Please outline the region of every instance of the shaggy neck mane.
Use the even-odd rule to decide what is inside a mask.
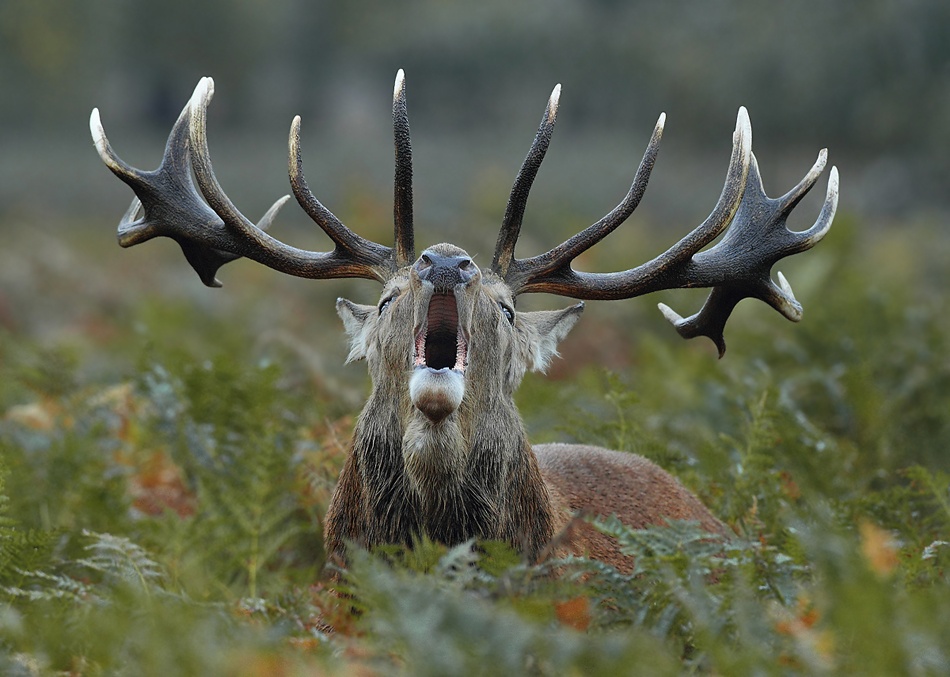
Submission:
[[[359,504],[351,506],[362,519],[349,519],[337,526],[341,541],[352,540],[368,548],[383,543],[410,543],[421,534],[451,546],[472,538],[506,540],[533,560],[553,536],[554,522],[548,496],[522,426],[512,407],[505,407],[495,397],[493,407],[479,402],[480,415],[464,404],[458,415],[436,426],[413,415],[410,404],[387,388],[374,392],[362,412],[354,434],[353,448],[340,479],[340,484],[352,484]],[[529,543],[515,535],[527,533],[534,534]],[[342,518],[348,511],[333,511]]]

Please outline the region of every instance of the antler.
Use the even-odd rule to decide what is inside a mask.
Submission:
[[[777,260],[812,248],[830,229],[838,201],[838,171],[832,167],[824,205],[814,226],[803,232],[791,232],[786,226],[786,218],[819,178],[827,159],[827,150],[822,150],[814,166],[795,188],[778,200],[769,199],[763,189],[757,163],[751,151],[751,127],[745,107],[739,108],[731,158],[722,192],[714,209],[703,223],[661,255],[637,267],[614,273],[589,273],[572,270],[572,261],[612,232],[633,212],[643,195],[657,155],[666,115],[660,116],[628,194],[607,216],[544,254],[525,259],[515,259],[513,253],[530,187],[553,132],[559,89],[555,88],[538,132],[515,183],[498,240],[492,268],[516,294],[543,292],[583,299],[608,300],[630,298],[665,289],[703,287],[714,288],[700,312],[685,320],[662,303],[658,306],[685,339],[705,335],[716,343],[721,357],[724,353],[723,327],[736,304],[745,297],[760,298],[794,322],[800,320],[803,311],[784,276],[779,272],[779,286],[772,282],[769,271]],[[700,251],[723,233],[722,241],[705,251]]]
[[[399,69],[396,76],[393,100],[393,117],[395,160],[394,195],[394,234],[396,263],[399,268],[408,265],[415,261],[414,244],[412,173],[412,154],[407,110],[404,71]]]
[[[316,252],[291,247],[264,233],[289,195],[277,200],[256,226],[236,208],[219,184],[212,167],[206,132],[207,107],[213,95],[213,80],[202,78],[171,131],[160,167],[149,172],[130,167],[117,156],[108,141],[96,108],[90,117],[90,129],[99,155],[110,170],[134,190],[136,197],[119,224],[118,235],[120,246],[129,247],[159,236],[170,237],[179,243],[185,256],[206,286],[221,286],[215,275],[221,265],[244,256],[286,274],[315,279],[354,277],[387,281],[395,270],[411,262],[413,255],[411,161],[403,72],[398,71],[393,103],[396,156],[395,248],[390,248],[362,238],[342,224],[311,192],[304,177],[300,149],[300,116],[293,120],[289,140],[289,172],[292,189],[299,204],[336,244],[331,252]]]

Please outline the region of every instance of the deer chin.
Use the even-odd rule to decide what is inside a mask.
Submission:
[[[409,384],[410,399],[415,407],[433,423],[439,423],[459,408],[465,391],[465,370],[467,365],[468,343],[459,321],[458,302],[454,294],[436,293],[430,298],[424,324],[416,334],[413,372]]]
[[[409,384],[410,399],[415,407],[433,423],[440,423],[459,408],[464,395],[465,389],[464,377],[462,373],[454,369],[444,368],[436,370],[425,366],[414,369]]]

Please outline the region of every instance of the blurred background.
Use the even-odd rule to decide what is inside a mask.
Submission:
[[[416,238],[419,246],[450,239],[487,262],[511,185],[554,84],[563,84],[557,134],[532,194],[518,255],[537,254],[601,217],[624,195],[659,112],[669,115],[660,158],[646,197],[629,224],[579,263],[594,271],[629,267],[657,254],[705,217],[721,190],[738,106],[748,107],[766,190],[775,197],[795,185],[824,146],[841,172],[841,202],[835,228],[818,250],[780,265],[809,311],[835,290],[828,270],[846,266],[883,266],[919,278],[921,294],[943,294],[950,243],[946,227],[950,201],[950,4],[936,0],[827,0],[821,3],[577,0],[510,2],[268,0],[138,3],[1,0],[0,10],[0,328],[41,341],[106,346],[115,334],[139,327],[150,298],[181,299],[202,319],[239,317],[248,332],[296,347],[323,374],[346,355],[331,302],[340,294],[373,303],[377,287],[367,282],[291,280],[242,260],[221,270],[225,290],[206,291],[169,240],[120,252],[113,231],[132,195],[98,160],[88,133],[89,112],[97,106],[112,144],[126,161],[143,168],[157,167],[169,128],[202,75],[215,77],[216,92],[208,131],[216,170],[230,197],[255,220],[287,188],[286,137],[292,116],[301,114],[308,181],[324,203],[359,233],[386,243],[391,236],[392,150],[389,106],[395,70],[406,70],[415,159]],[[603,323],[599,339],[565,346],[577,359],[624,366],[639,340],[633,326],[656,320],[653,302],[592,304],[587,314]],[[272,232],[301,248],[325,249],[328,242],[294,204],[285,208]],[[738,313],[795,337],[794,329],[771,311],[749,301]],[[791,221],[801,229],[814,221],[827,183],[824,176]],[[679,312],[695,312],[703,296],[685,291]],[[81,362],[94,368],[103,350],[90,350]],[[192,328],[182,320],[175,341],[187,341]],[[888,283],[867,281],[888,295]]]

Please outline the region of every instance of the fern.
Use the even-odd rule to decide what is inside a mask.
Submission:
[[[8,473],[3,455],[0,455],[0,589],[10,596],[30,595],[30,591],[23,590],[22,586],[27,585],[29,581],[43,576],[41,570],[48,565],[56,538],[55,532],[31,529],[22,529],[9,514],[10,500],[6,492],[6,480]]]
[[[144,549],[126,538],[107,534],[99,534],[83,530],[83,536],[91,541],[85,548],[89,555],[74,561],[73,565],[101,574],[105,581],[118,584],[131,584],[147,596],[164,581],[165,576],[160,565],[152,559]]]
[[[394,566],[390,558],[382,559],[363,553],[356,553],[349,579],[365,610],[359,624],[374,637],[371,666],[374,670],[419,675],[561,674],[573,672],[595,675],[608,675],[627,671],[634,660],[651,674],[678,674],[674,658],[644,634],[586,636],[571,629],[537,623],[538,604],[525,606],[509,587],[507,596],[494,597],[485,594],[503,583],[492,576],[479,580],[466,574],[474,564],[472,547],[465,545],[444,552],[429,574]],[[549,619],[554,618],[554,601],[540,604]]]
[[[155,541],[171,545],[175,554],[174,578],[180,581],[211,565],[217,571],[216,578],[235,593],[255,598],[265,589],[263,574],[280,556],[289,543],[315,535],[314,519],[295,499],[298,459],[293,452],[294,419],[287,413],[281,392],[275,386],[277,373],[272,367],[248,368],[227,358],[196,367],[186,363],[179,379],[163,366],[152,367],[143,380],[146,397],[153,404],[155,434],[166,440],[172,457],[182,469],[197,497],[196,515],[182,522],[174,515],[153,524]],[[316,573],[315,561],[308,568],[311,575]],[[221,392],[229,392],[229,398],[220,397]]]
[[[806,302],[821,290],[837,290],[807,304],[808,320],[772,339],[774,316],[756,311],[729,325],[730,358],[717,362],[707,344],[677,342],[657,313],[640,316],[635,304],[607,319],[624,373],[606,376],[587,351],[564,343],[568,379],[529,377],[517,396],[533,441],[567,439],[635,450],[673,471],[742,537],[721,541],[680,522],[635,532],[606,519],[602,523],[637,559],[635,576],[577,556],[530,566],[502,543],[477,543],[448,548],[431,542],[357,555],[339,586],[315,583],[323,558],[318,524],[344,452],[323,441],[322,420],[343,408],[340,388],[320,388],[336,377],[261,339],[253,310],[270,308],[252,286],[232,294],[241,304],[140,299],[118,316],[130,318],[127,332],[109,318],[110,340],[39,345],[26,323],[0,340],[0,674],[345,674],[357,672],[392,674],[945,674],[950,663],[950,468],[945,451],[950,447],[950,316],[930,279],[947,268],[939,258],[911,267],[888,246],[863,245],[846,219],[832,231],[796,290]],[[168,502],[145,510],[132,491],[155,457],[179,484],[187,510]],[[327,302],[328,316],[311,318],[313,328],[336,321]],[[621,318],[634,318],[645,333],[633,330]],[[13,307],[27,307],[11,290]]]

